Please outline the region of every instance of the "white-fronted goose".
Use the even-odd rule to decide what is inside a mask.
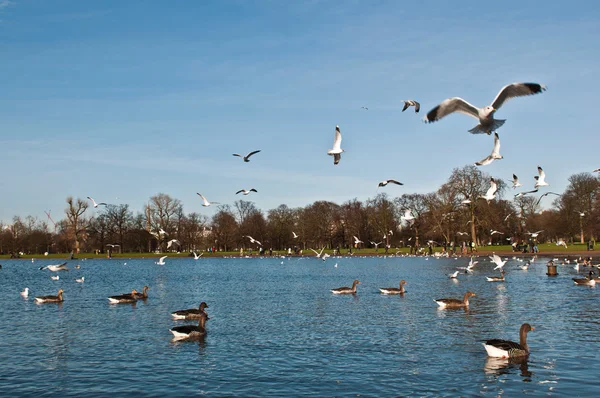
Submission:
[[[407,282],[405,280],[401,280],[399,284],[399,288],[390,287],[388,288],[379,288],[380,292],[387,295],[392,294],[398,294],[403,295],[405,292],[404,286]]]
[[[469,306],[469,298],[477,295],[473,292],[467,291],[464,296],[463,300],[456,299],[450,298],[446,298],[434,300],[441,308],[452,308],[465,307]]]
[[[177,326],[170,329],[170,331],[174,336],[174,340],[191,339],[197,339],[202,337],[206,334],[205,323],[207,316],[202,316],[199,318],[199,322],[197,326],[193,325],[189,325]]]
[[[142,293],[136,292],[135,297],[138,299],[140,299],[144,300],[148,298],[148,296],[147,292],[149,289],[149,287],[144,285]]]
[[[63,296],[63,289],[59,289],[58,294],[55,296],[49,295],[51,296],[43,296],[35,297],[35,301],[39,303],[61,302],[63,302],[64,301]]]
[[[200,308],[195,308],[183,310],[179,310],[172,313],[171,314],[174,319],[199,319],[203,316],[206,316],[207,321],[209,318],[204,308],[210,308],[205,302],[202,302],[199,307]]]
[[[352,287],[353,288],[346,287],[342,287],[330,290],[334,294],[356,294],[357,287],[356,289],[356,286],[361,283],[360,282],[359,280],[354,280]]]
[[[517,357],[529,355],[529,348],[526,341],[528,332],[535,330],[530,324],[524,323],[520,329],[520,343],[517,343],[510,341],[498,339],[487,340],[483,345],[487,352],[488,356],[493,357],[502,358]]]
[[[108,297],[109,302],[113,304],[120,303],[132,303],[137,302],[137,296],[138,292],[134,289],[133,288],[132,293],[128,294],[124,294],[115,296]]]
[[[593,277],[594,273],[593,271],[589,271],[589,275],[587,277],[583,278],[572,278],[575,284],[577,285],[594,286],[596,283],[596,278]]]

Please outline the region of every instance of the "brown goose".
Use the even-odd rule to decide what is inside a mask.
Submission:
[[[174,340],[191,339],[197,339],[201,338],[206,335],[205,322],[207,320],[207,316],[200,316],[198,326],[193,325],[189,325],[177,326],[170,329],[170,331],[174,336]]]
[[[120,303],[133,303],[137,302],[137,295],[138,293],[134,288],[130,294],[125,294],[114,296],[112,296],[108,297],[109,302],[113,304]]]
[[[204,316],[206,317],[206,320],[210,319],[206,313],[205,309],[210,307],[204,302],[202,302],[198,309],[192,308],[194,309],[179,310],[172,313],[171,314],[174,319],[199,319]]]
[[[144,285],[142,293],[137,292],[136,291],[135,296],[137,299],[141,299],[144,300],[148,298],[148,296],[147,292],[149,289],[149,287]]]
[[[356,286],[361,283],[360,282],[359,280],[354,280],[352,287],[353,288],[346,287],[342,287],[330,290],[334,294],[356,294]]]
[[[59,302],[63,302],[64,301],[63,296],[63,289],[59,289],[57,296],[51,296],[53,295],[35,297],[35,301],[39,303]]]
[[[487,352],[488,356],[493,357],[504,358],[524,356],[528,355],[530,351],[526,341],[528,332],[535,330],[530,324],[524,323],[520,329],[520,342],[517,343],[510,341],[498,339],[487,340],[483,345]]]
[[[504,282],[505,280],[505,271],[503,270],[501,270],[501,275],[500,277],[496,276],[490,277],[486,277],[487,281],[490,282]]]
[[[401,280],[399,284],[399,288],[395,288],[391,287],[387,288],[379,288],[380,292],[387,295],[390,294],[398,294],[403,295],[405,292],[404,286],[407,282],[405,280]]]
[[[594,286],[597,283],[596,278],[593,277],[594,273],[595,275],[594,271],[589,271],[589,275],[587,277],[583,278],[572,278],[575,284],[578,285]]]
[[[473,292],[467,291],[464,296],[463,300],[456,299],[450,298],[446,298],[434,300],[441,308],[452,308],[465,307],[469,306],[469,298],[477,295]]]

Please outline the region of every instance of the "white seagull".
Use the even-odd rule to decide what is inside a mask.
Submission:
[[[497,133],[495,133],[494,136],[494,146],[492,151],[490,155],[483,159],[478,162],[475,163],[476,166],[482,166],[487,165],[493,162],[494,160],[499,159],[503,159],[503,157],[500,153],[500,142],[499,137]]]
[[[478,197],[484,199],[489,202],[491,200],[495,199],[495,195],[497,191],[497,185],[493,177],[491,178],[490,179],[490,187],[484,196],[480,196]]]
[[[495,230],[490,230],[490,235],[500,234],[504,234],[505,233]]]
[[[294,239],[298,238],[298,235],[293,231],[292,230],[293,237]]]
[[[158,262],[156,262],[156,264],[161,265],[165,265],[165,264],[164,260],[169,256],[162,256],[164,257],[160,257]]]
[[[514,189],[518,187],[522,186],[522,185],[519,181],[517,176],[514,174],[513,173],[513,177],[512,184],[513,182],[512,188]]]
[[[337,165],[340,161],[341,157],[341,153],[345,151],[341,148],[342,137],[339,126],[336,125],[336,131],[334,137],[334,139],[333,148],[327,152],[329,156],[330,155],[334,157],[334,165]]]
[[[593,172],[600,172],[600,168],[598,168],[592,171]]]
[[[248,235],[244,237],[250,238],[249,239],[251,243],[256,243],[260,246],[262,246],[261,242],[260,242],[257,240]]]
[[[529,260],[523,265],[521,265],[518,267],[522,270],[528,270],[529,264],[530,266],[530,261]]]
[[[526,233],[529,235],[533,238],[537,238],[539,234],[540,233],[544,231],[542,230],[538,231],[533,233],[529,232]]]
[[[494,270],[498,269],[502,269],[507,261],[502,261],[502,259],[497,254],[493,254],[493,256],[489,256],[489,257],[492,261],[492,262],[496,264],[496,266],[494,269]]]
[[[67,266],[66,268],[67,262],[64,262],[64,263],[56,265],[49,265],[42,267],[38,268],[41,270],[47,269],[54,272],[63,271],[68,271],[68,270]]]
[[[210,206],[214,204],[220,204],[217,202],[209,202],[202,194],[198,193],[196,194],[199,195],[203,201],[203,202],[202,206],[206,207]]]
[[[471,202],[471,200],[469,196],[467,195],[464,200],[461,201],[461,204],[470,204]]]
[[[315,250],[311,248],[310,250],[312,250],[315,254],[317,258],[320,258],[324,250],[324,248],[322,248],[320,252],[318,252]]]
[[[177,239],[173,239],[167,242],[167,248],[170,248],[173,244],[177,244],[175,245],[181,246],[180,240],[179,242]]]
[[[412,215],[412,211],[410,209],[406,209],[404,215],[401,216],[401,221],[406,221],[410,223],[414,222],[415,217]]]
[[[585,216],[585,212],[581,212],[577,210],[574,210],[575,212],[579,214],[580,217],[584,217]]]
[[[459,97],[455,97],[447,99],[433,109],[425,116],[423,120],[430,123],[434,122],[454,112],[459,112],[473,117],[479,120],[479,124],[468,131],[473,134],[487,133],[489,135],[504,124],[505,120],[494,119],[494,114],[508,99],[516,97],[530,95],[540,93],[546,90],[545,86],[535,83],[513,83],[502,88],[492,103],[492,104],[483,108],[478,108]]]
[[[456,233],[461,236],[468,235],[468,234],[467,232],[463,232],[460,231]]]
[[[243,193],[243,195],[247,195],[251,193],[252,192],[257,192],[257,190],[253,188],[249,189],[251,190],[247,190],[243,189],[236,192],[236,195],[240,193]]]
[[[356,244],[363,243],[365,243],[359,239],[355,236],[353,236],[353,237],[355,241],[354,243]]]
[[[472,270],[474,267],[478,262],[479,261],[473,261],[474,257],[471,257],[470,260],[469,264],[466,269],[468,272],[472,272]]]
[[[203,252],[199,254],[199,255],[195,252],[193,250],[194,259],[197,260],[205,253]]]
[[[456,279],[458,275],[459,271],[455,271],[454,273],[450,274],[448,274],[448,277],[451,279]]]
[[[378,187],[383,187],[391,183],[398,185],[404,185],[404,184],[398,181],[391,179],[387,180],[386,180],[379,182]]]
[[[29,293],[29,288],[27,287],[25,288],[24,289],[24,290],[20,292],[20,295],[25,298],[27,298]]]
[[[370,242],[371,244],[375,246],[376,249],[378,249],[378,246],[384,242],[378,242],[378,243],[371,241]]]
[[[420,109],[420,103],[416,101],[412,100],[402,100],[402,101],[404,104],[402,111],[403,112],[411,106],[414,106],[415,108],[415,113],[418,113]]]
[[[539,165],[538,168],[538,176],[533,177],[537,180],[535,186],[534,184],[534,188],[537,188],[541,186],[547,186],[549,185],[545,180],[546,175],[542,168]]]
[[[535,189],[531,191],[520,192],[514,195],[515,198],[523,196],[529,194],[538,192],[539,189]]]
[[[368,107],[362,106],[361,105],[361,109],[364,109],[368,111]]]
[[[249,153],[245,156],[243,156],[239,154],[233,154],[233,156],[236,156],[242,158],[244,162],[249,162],[250,160],[249,158],[253,155],[260,152],[262,150],[257,150]]]
[[[79,283],[84,283],[85,279],[85,277],[83,276],[80,278],[75,279],[76,282]]]
[[[60,279],[59,275],[55,275],[57,276],[51,276],[51,279],[54,280],[58,280]]]
[[[89,196],[87,198],[92,201],[93,207],[96,208],[101,205],[107,206],[107,203],[101,202],[102,203],[97,203],[94,199]]]

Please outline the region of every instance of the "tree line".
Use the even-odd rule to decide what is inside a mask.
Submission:
[[[549,193],[555,198],[550,209],[541,211],[540,198],[546,191],[515,197],[511,188],[501,178],[494,178],[498,185],[497,199],[488,201],[479,198],[489,189],[491,176],[471,165],[454,169],[447,181],[437,191],[424,194],[412,193],[393,198],[382,192],[364,201],[353,199],[341,204],[320,200],[303,207],[291,208],[284,204],[266,211],[258,209],[252,201],[239,200],[231,205],[221,205],[211,218],[195,212],[186,214],[180,200],[163,193],[151,197],[143,211],[134,214],[127,204],[108,205],[90,216],[88,200],[68,196],[63,218],[59,220],[41,220],[32,216],[14,216],[11,223],[0,223],[0,253],[24,253],[28,254],[82,252],[152,252],[217,250],[226,251],[259,248],[247,236],[261,242],[263,248],[277,250],[319,248],[397,247],[470,243],[475,245],[506,244],[531,240],[531,232],[543,231],[537,236],[537,242],[557,242],[561,240],[568,244],[594,241],[599,234],[600,216],[600,178],[589,173],[570,175],[568,187],[561,193]],[[355,237],[363,242],[355,245]]]

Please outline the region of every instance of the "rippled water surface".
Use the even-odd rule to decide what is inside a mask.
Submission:
[[[559,277],[546,277],[546,259],[540,258],[526,271],[519,270],[517,260],[508,260],[506,283],[488,283],[484,276],[498,273],[483,256],[472,275],[460,274],[456,282],[446,276],[469,259],[383,258],[330,258],[325,262],[312,258],[199,259],[167,259],[166,266],[155,265],[154,259],[70,260],[70,272],[60,272],[60,281],[50,280],[50,272],[38,268],[57,261],[4,261],[0,274],[0,301],[3,307],[0,323],[0,394],[16,396],[136,394],[146,396],[184,395],[239,396],[440,396],[597,395],[600,384],[597,374],[600,343],[600,287],[575,286],[570,279],[578,274],[571,265],[559,266]],[[201,342],[173,342],[169,328],[189,322],[171,320],[171,311],[195,307],[203,300],[209,304],[208,336]],[[518,329],[526,321],[535,327],[528,340],[532,353],[528,362],[518,363],[488,359],[481,342],[493,337],[518,341]],[[149,298],[134,305],[110,305],[106,297],[142,288],[150,285]],[[439,310],[432,299],[448,297],[461,298],[468,289],[476,293],[468,310]],[[65,290],[63,304],[35,304],[33,296],[55,294],[61,287]],[[378,287],[396,287],[401,278],[407,281],[405,297],[380,295]],[[329,289],[351,285],[354,278],[362,281],[355,296],[335,296]],[[31,288],[28,300],[18,294],[25,287]],[[85,284],[75,283],[75,277],[85,276]]]

